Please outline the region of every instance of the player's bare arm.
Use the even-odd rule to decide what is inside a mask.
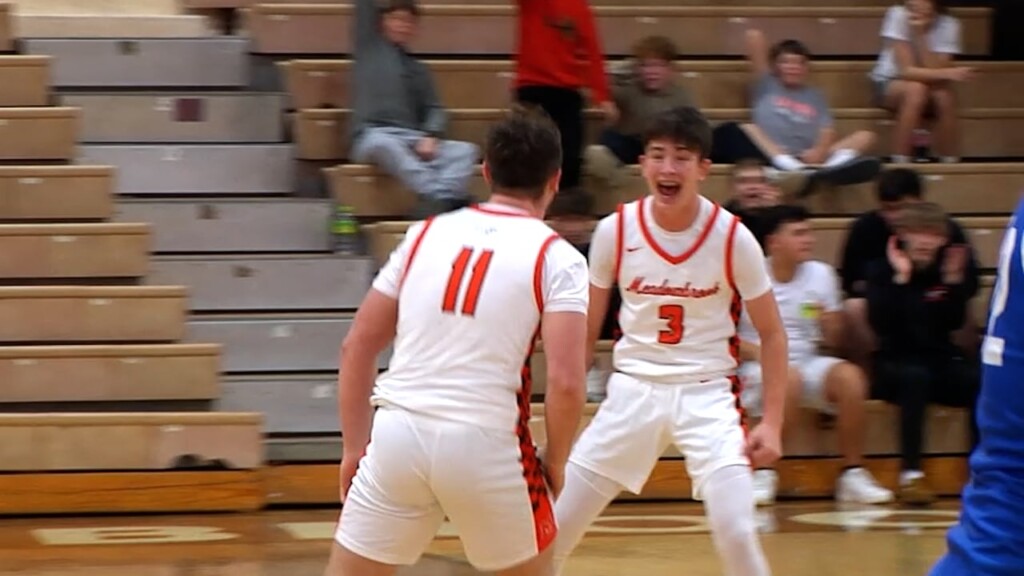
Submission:
[[[545,418],[547,445],[545,449],[544,464],[555,498],[560,494],[564,479],[564,471],[580,422],[586,400],[585,387],[588,336],[587,315],[576,312],[550,312],[544,314],[541,327],[547,363],[547,384],[545,394]]]
[[[842,312],[837,311],[830,312],[822,312],[819,320],[822,337],[821,346],[826,350],[836,350],[840,348],[841,340],[844,328]]]
[[[781,436],[788,375],[788,342],[773,292],[769,290],[764,294],[745,302],[745,307],[753,325],[759,334],[764,393],[763,408],[763,416],[759,425],[751,432],[750,441],[751,458],[755,466],[765,466],[781,457]]]
[[[343,442],[343,455],[341,471],[341,494],[343,500],[355,474],[355,469],[369,442],[373,416],[370,398],[377,374],[377,358],[394,338],[397,324],[398,310],[398,301],[371,288],[358,309],[352,325],[341,347],[341,368],[339,372],[339,403],[340,419]]]
[[[598,287],[591,283],[589,289],[589,304],[587,318],[586,347],[586,365],[588,369],[594,365],[594,360],[596,344],[599,339],[610,302],[611,294],[611,289]]]

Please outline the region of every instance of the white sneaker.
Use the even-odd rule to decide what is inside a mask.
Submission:
[[[606,399],[607,381],[610,375],[610,371],[593,366],[587,373],[586,390],[587,401],[599,403]]]
[[[841,502],[852,502],[862,504],[880,504],[894,501],[894,493],[880,485],[867,469],[860,467],[847,470],[837,479],[836,499]]]
[[[759,469],[754,471],[753,476],[753,489],[756,506],[765,506],[773,504],[775,501],[778,485],[778,475],[776,471],[771,469]]]

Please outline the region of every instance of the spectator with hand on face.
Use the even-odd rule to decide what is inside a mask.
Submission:
[[[764,246],[767,209],[782,204],[782,192],[776,185],[763,163],[757,159],[749,158],[737,161],[733,166],[731,177],[732,190],[730,199],[723,205],[727,210],[740,217],[741,221],[749,228],[760,244]]]
[[[949,14],[944,0],[909,0],[888,9],[881,30],[884,47],[871,74],[875,87],[877,105],[895,113],[896,117],[892,135],[892,161],[899,163],[909,162],[914,148],[913,133],[929,115],[935,118],[935,147],[944,163],[959,161],[958,111],[955,96],[956,84],[970,80],[974,72],[971,68],[954,65],[954,57],[961,52],[961,29],[959,21]]]
[[[907,504],[928,504],[934,500],[934,494],[926,482],[922,467],[922,457],[926,410],[929,403],[968,408],[971,412],[972,445],[978,441],[973,411],[980,380],[980,368],[977,358],[966,357],[953,341],[953,333],[963,325],[970,300],[978,291],[979,273],[968,246],[950,243],[949,218],[937,203],[919,202],[903,207],[894,234],[888,239],[885,258],[874,262],[867,275],[867,300],[870,323],[879,341],[874,361],[874,395],[900,407],[900,439],[902,458],[900,481],[900,499]]]
[[[479,149],[472,143],[443,139],[448,120],[447,113],[438,98],[430,69],[407,52],[419,22],[419,10],[415,0],[356,0],[354,65],[353,70],[354,103],[351,124],[351,157],[353,161],[372,164],[401,182],[420,197],[414,216],[423,217],[468,205],[468,184],[479,156]]]

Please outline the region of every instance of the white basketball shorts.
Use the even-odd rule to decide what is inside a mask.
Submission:
[[[609,378],[606,398],[601,404],[593,420],[581,434],[569,459],[576,464],[619,483],[631,492],[639,494],[656,463],[670,445],[675,445],[685,458],[685,465],[692,482],[693,498],[700,500],[704,481],[716,470],[731,465],[749,466],[751,462],[745,454],[746,436],[742,421],[735,379],[720,378],[703,382],[674,384],[670,385],[646,382],[616,371]]]
[[[494,571],[513,567],[541,553],[554,539],[557,531],[551,499],[528,430],[503,432],[411,413],[395,408],[379,408],[375,414],[370,443],[344,503],[335,538],[340,545],[365,558],[391,565],[414,565],[437,533],[446,515],[455,526],[471,564],[480,571]]]
[[[835,412],[835,408],[827,399],[825,387],[826,378],[833,367],[843,362],[842,359],[826,356],[814,355],[790,363],[797,368],[803,383],[802,405],[831,415]],[[738,371],[742,384],[743,391],[741,398],[743,405],[751,416],[760,416],[763,404],[763,380],[761,363],[751,361],[742,363]]]

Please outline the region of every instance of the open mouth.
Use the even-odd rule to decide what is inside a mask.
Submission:
[[[657,191],[658,195],[664,198],[672,198],[678,195],[681,190],[681,185],[677,182],[657,182]]]

